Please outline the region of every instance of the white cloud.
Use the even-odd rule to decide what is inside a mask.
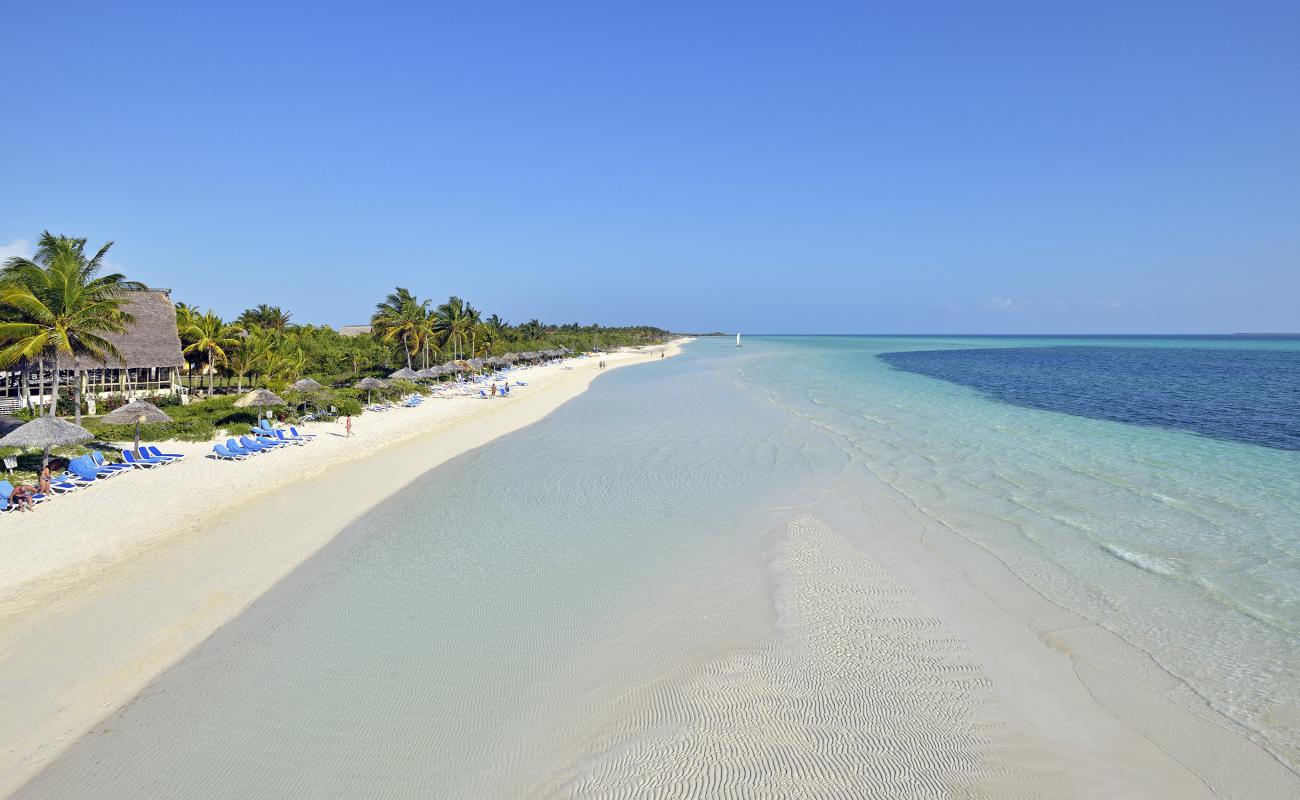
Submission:
[[[15,239],[6,244],[0,245],[0,264],[2,264],[10,258],[19,256],[24,257],[30,257],[33,252],[31,243],[26,240],[20,239]]]
[[[986,301],[985,305],[996,310],[1005,311],[1013,310],[1025,304],[1020,303],[1013,298],[1001,297],[994,297]]]

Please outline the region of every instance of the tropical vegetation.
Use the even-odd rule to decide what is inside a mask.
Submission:
[[[547,324],[535,319],[514,325],[497,314],[485,315],[465,299],[452,295],[444,302],[418,297],[407,288],[396,287],[374,306],[367,331],[350,336],[330,327],[295,323],[291,312],[277,305],[258,303],[229,321],[213,310],[176,302],[177,329],[186,363],[184,374],[190,400],[206,399],[181,406],[177,398],[160,398],[174,421],[165,432],[171,437],[204,439],[223,427],[239,428],[254,420],[254,413],[232,407],[233,393],[257,386],[284,393],[300,407],[334,408],[341,413],[360,412],[359,393],[350,387],[362,376],[385,377],[400,366],[418,370],[448,361],[563,348],[578,352],[649,344],[665,340],[667,331],[651,326],[604,327],[599,325]],[[89,254],[86,240],[43,232],[32,258],[12,257],[0,266],[0,369],[19,370],[25,391],[30,374],[52,376],[49,390],[34,393],[50,400],[40,408],[25,410],[24,415],[71,413],[82,423],[81,372],[84,365],[122,357],[106,335],[126,332],[134,321],[125,309],[129,293],[146,287],[106,268],[105,258],[112,241]],[[287,391],[290,384],[309,376],[327,388],[308,396]],[[127,398],[99,397],[96,411],[109,411]],[[71,370],[71,397],[60,397],[60,374]],[[122,433],[92,420],[86,425],[103,437]],[[388,393],[417,389],[414,384],[391,382]],[[162,438],[163,430],[145,433]]]

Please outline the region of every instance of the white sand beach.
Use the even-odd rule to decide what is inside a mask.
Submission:
[[[422,406],[354,417],[354,437],[344,439],[342,424],[308,425],[302,432],[318,434],[314,442],[235,463],[209,459],[210,444],[168,442],[163,450],[188,454],[182,463],[135,472],[43,504],[33,512],[8,515],[0,528],[0,707],[0,796],[7,796],[94,725],[323,546],[353,520],[425,472],[458,455],[536,421],[585,390],[600,373],[600,359],[611,368],[651,363],[680,352],[681,339],[665,346],[514,370],[510,378],[527,382],[506,398],[430,398]]]

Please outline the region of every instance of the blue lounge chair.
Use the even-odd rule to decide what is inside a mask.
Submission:
[[[253,437],[256,442],[266,447],[276,448],[286,445],[279,438],[273,435],[265,434]]]
[[[98,470],[110,470],[116,472],[123,472],[130,471],[133,467],[127,464],[123,463],[116,464],[107,462],[101,451],[93,451],[90,457],[92,462]]]
[[[246,460],[250,455],[243,453],[236,453],[231,451],[221,444],[215,444],[212,449],[214,454],[217,459],[236,460]]]
[[[307,441],[310,441],[316,438],[315,434],[297,432],[296,427],[290,426],[289,431],[292,436],[301,438]]]
[[[155,446],[144,446],[141,451],[152,457],[163,459],[167,461],[179,461],[185,458],[185,454],[165,453],[160,452],[159,448]]]
[[[138,457],[130,450],[123,450],[122,453],[124,462],[134,467],[151,469],[166,463],[163,459],[154,458],[144,455]]]
[[[247,456],[262,452],[262,449],[252,449],[246,448],[241,445],[233,438],[229,438],[225,444],[226,449],[232,453]]]
[[[238,441],[238,445],[243,451],[254,453],[261,453],[270,449],[252,440],[245,436],[241,436]]]
[[[274,449],[281,445],[273,445],[267,442],[260,441],[255,441],[246,436],[239,439],[239,443],[244,449],[256,452],[262,452]]]
[[[90,456],[80,456],[69,462],[69,468],[77,474],[82,475],[88,474],[98,479],[104,479],[122,474],[122,470],[116,470],[104,468],[97,465]]]
[[[76,476],[65,473],[58,476],[52,476],[50,482],[51,490],[57,494],[64,494],[78,489],[89,484],[71,479]]]
[[[58,475],[53,477],[51,481],[58,481],[62,483],[76,485],[78,488],[90,485],[96,480],[92,477],[87,479],[70,471],[66,471]]]
[[[291,436],[283,430],[276,430],[277,438],[284,442],[300,446],[305,444],[307,440],[296,436]]]

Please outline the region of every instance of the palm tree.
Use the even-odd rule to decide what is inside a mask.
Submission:
[[[461,348],[465,341],[467,329],[469,322],[467,311],[468,305],[460,298],[456,296],[451,296],[446,303],[439,305],[436,310],[437,320],[435,324],[436,329],[441,333],[445,341],[453,347],[453,357],[458,358],[462,355]]]
[[[468,303],[465,303],[465,328],[466,332],[470,338],[470,348],[469,352],[471,358],[477,356],[476,345],[477,334],[481,319],[481,312]]]
[[[438,319],[436,311],[427,309],[427,302],[424,308],[424,313],[419,322],[418,338],[422,344],[421,350],[423,354],[422,361],[422,368],[430,367],[429,358],[431,349],[435,355],[440,355],[440,348],[436,342],[438,335],[437,321]]]
[[[246,334],[239,346],[232,352],[226,354],[227,363],[237,378],[237,391],[242,391],[242,382],[245,376],[256,371],[268,361],[274,345],[274,332],[264,328],[253,326],[244,329]]]
[[[213,395],[215,370],[217,363],[228,363],[227,351],[239,347],[241,343],[238,335],[243,332],[238,326],[226,324],[214,311],[209,310],[204,314],[194,316],[185,332],[192,342],[183,351],[207,355],[208,371],[208,397]]]
[[[177,330],[183,346],[188,345],[193,338],[187,333],[193,325],[194,321],[201,314],[196,307],[179,301],[175,305],[176,314]],[[186,363],[190,393],[192,396],[194,389],[194,369],[190,362],[187,358]]]
[[[54,366],[49,414],[56,415],[61,361],[63,355],[73,358],[76,422],[81,421],[81,355],[104,361],[110,356],[121,359],[121,353],[103,334],[125,332],[134,319],[122,309],[128,292],[144,289],[143,284],[127,280],[119,273],[100,275],[111,241],[102,246],[91,259],[85,256],[86,239],[52,235],[46,230],[41,236],[33,260],[17,256],[8,260],[0,274],[0,304],[16,312],[17,319],[0,323],[0,339],[9,343],[0,353],[0,365],[7,366],[24,359],[39,358],[43,366],[46,357],[53,357]]]
[[[541,339],[545,332],[545,327],[535,318],[517,327],[522,338],[531,341]]]
[[[400,338],[408,369],[412,366],[412,355],[419,351],[420,342],[419,337],[423,322],[427,316],[429,301],[420,301],[405,288],[397,287],[385,300],[377,304],[376,310],[371,319],[373,332],[384,341],[389,342]]]
[[[237,318],[236,323],[247,328],[257,326],[280,332],[284,332],[292,327],[290,321],[292,314],[284,311],[278,306],[270,306],[266,304],[260,304],[253,308],[247,309]]]

